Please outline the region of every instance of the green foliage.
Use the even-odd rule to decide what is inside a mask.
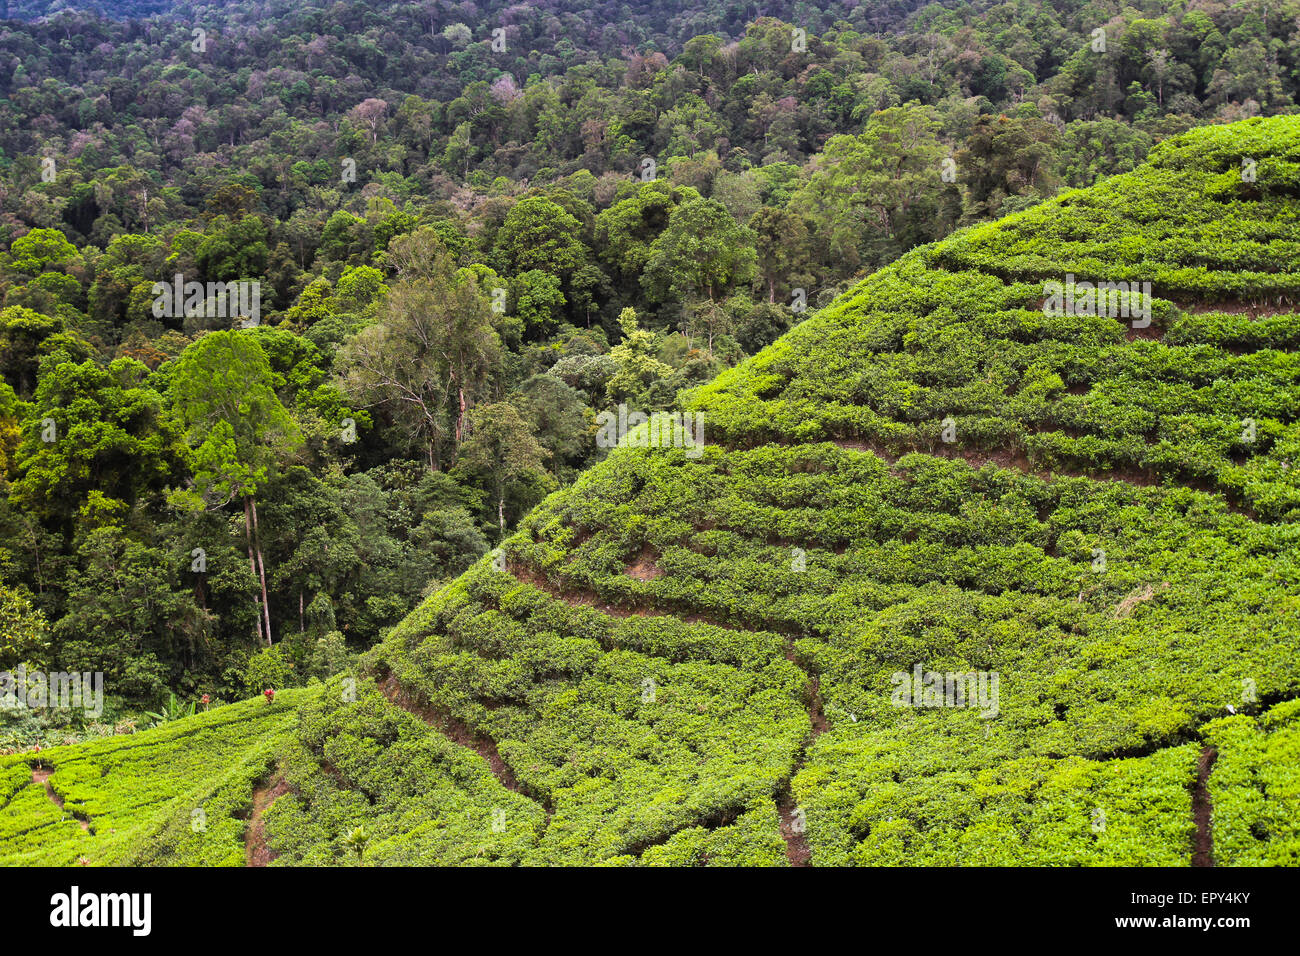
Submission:
[[[657,379],[665,375],[671,370],[669,366],[653,357],[654,334],[639,328],[635,311],[631,308],[623,310],[619,318],[624,340],[610,352],[609,358],[614,370],[606,383],[605,392],[607,399],[612,403],[628,402],[639,406],[645,402],[649,386]]]
[[[790,200],[791,208],[821,223],[833,256],[846,258],[851,265],[880,265],[912,245],[939,238],[951,229],[961,204],[955,186],[942,179],[942,163],[949,153],[936,137],[940,125],[932,107],[894,107],[872,115],[860,136],[837,136],[829,140],[806,182]]]
[[[496,235],[495,254],[501,268],[511,276],[535,270],[560,275],[574,271],[588,258],[589,252],[580,240],[581,224],[561,206],[543,197],[531,197],[520,201],[512,207]]]
[[[229,726],[198,715],[114,744],[130,755],[111,768],[96,744],[56,755],[56,794],[76,777],[77,809],[105,794],[118,844],[96,827],[90,862],[240,862],[255,829],[284,863],[781,864],[797,802],[815,863],[1186,863],[1198,735],[1217,742],[1222,861],[1285,862],[1293,852],[1285,702],[1294,696],[1297,483],[1296,132],[1294,113],[1300,40],[1290,0],[1264,18],[1235,7],[1116,12],[1106,23],[1108,55],[1086,49],[1096,10],[1060,4],[1020,8],[783,3],[749,25],[673,1],[630,11],[601,1],[513,10],[509,54],[492,53],[462,25],[409,26],[410,9],[344,0],[323,32],[315,9],[228,7],[229,29],[271,37],[271,48],[223,47],[224,67],[243,79],[192,94],[193,69],[166,58],[188,44],[163,17],[142,41],[135,9],[68,33],[59,17],[11,21],[18,57],[0,112],[0,645],[0,658],[100,670],[132,707],[171,717],[199,697],[321,680],[317,693],[235,706]],[[76,823],[27,826],[57,811],[24,758],[0,767],[0,860],[69,863],[87,847]],[[623,448],[508,532],[538,499],[598,459],[595,414],[618,404],[701,413],[708,449]],[[890,706],[890,676],[916,662],[1003,674],[1001,717]],[[152,288],[184,279],[261,281],[263,325],[236,331],[210,315],[154,317]],[[1153,284],[1153,325],[1043,312],[1044,283],[1069,276]],[[25,714],[5,740],[27,745],[114,729]],[[188,817],[201,790],[215,815],[209,843]],[[792,54],[788,19],[807,30],[808,50]],[[1246,679],[1274,709],[1242,706]],[[388,636],[355,676],[353,654]]]
[[[1214,721],[1202,728],[1202,738],[1217,751],[1209,783],[1209,795],[1212,809],[1214,862],[1219,866],[1295,866],[1300,864],[1300,734],[1300,701],[1290,700],[1254,717],[1243,714]]]
[[[29,595],[22,590],[9,587],[0,581],[0,670],[12,670],[20,664],[33,658],[34,653],[43,646],[46,630],[46,623],[42,614],[33,605]]]
[[[276,753],[284,747],[296,722],[297,707],[308,699],[309,691],[280,693],[271,705],[260,699],[223,707],[139,733],[109,737],[79,745],[0,757],[0,864],[9,865],[72,866],[82,861],[100,865],[242,865],[245,860],[245,835],[254,784],[266,778]],[[32,775],[36,767],[54,771],[47,782],[63,805],[56,804]]]
[[[297,427],[275,393],[270,364],[255,334],[244,331],[219,331],[206,334],[177,358],[168,394],[187,435],[199,494],[219,501],[252,495],[267,481],[276,462],[297,439]]]
[[[505,499],[511,485],[523,481],[546,482],[543,461],[549,454],[533,437],[527,424],[513,405],[503,402],[478,407],[470,418],[470,436],[461,449],[462,462],[467,467],[485,475],[497,504],[498,530],[503,536],[505,528]],[[535,503],[536,499],[527,502],[525,510]]]
[[[23,436],[17,451],[17,473],[10,498],[35,513],[65,523],[65,527],[92,495],[129,504],[161,488],[173,472],[176,458],[176,432],[165,417],[162,397],[143,381],[147,368],[131,359],[118,359],[105,368],[90,360],[76,364],[57,354],[47,360],[23,425]]]
[[[49,658],[68,671],[101,672],[112,693],[155,701],[176,676],[171,667],[180,662],[179,644],[203,639],[203,623],[189,599],[171,558],[163,551],[131,540],[117,527],[106,525],[86,532],[76,553],[77,573],[69,588],[65,614],[54,623],[54,643]]]
[[[270,253],[266,243],[266,227],[258,217],[244,216],[236,221],[228,223],[224,217],[218,217],[209,224],[209,230],[195,252],[196,262],[206,281],[228,282],[264,274]]]
[[[755,258],[751,236],[747,228],[738,224],[721,204],[709,200],[692,199],[670,212],[665,230],[650,244],[642,284],[655,301],[685,300],[703,296],[714,301],[734,285],[748,281],[753,277]]]
[[[500,785],[481,758],[387,701],[371,681],[357,682],[353,694],[336,678],[301,713],[298,740],[284,755],[282,769],[291,792],[277,800],[264,815],[268,847],[278,855],[277,865],[418,865],[433,861],[446,865],[509,865],[521,862],[546,817],[537,803]],[[373,759],[381,750],[388,759]]]
[[[38,228],[13,241],[10,251],[13,269],[35,276],[53,267],[65,267],[77,258],[77,249],[59,230]]]
[[[0,312],[0,370],[8,380],[14,382],[18,393],[29,395],[35,386],[39,362],[60,340],[65,323],[58,318],[43,314],[22,306],[11,306]]]
[[[348,668],[352,660],[352,656],[349,652],[346,641],[342,633],[335,630],[327,633],[318,639],[313,650],[309,676],[324,680]]]
[[[172,721],[194,716],[196,709],[196,704],[193,700],[186,704],[179,701],[174,693],[170,693],[166,704],[158,711],[146,711],[144,715],[153,721],[153,726],[164,724]]]
[[[423,449],[432,469],[449,443],[453,453],[463,434],[466,409],[484,393],[491,368],[498,359],[500,343],[490,321],[491,309],[472,272],[465,270],[458,272],[435,239],[429,247],[430,259],[421,259],[415,246],[410,246],[408,276],[393,286],[381,307],[378,323],[367,328],[350,340],[338,356],[347,392],[365,405],[383,405],[404,431],[408,445]],[[404,244],[397,254],[408,256]]]
[[[564,314],[566,303],[559,279],[549,273],[536,270],[529,270],[518,275],[511,283],[513,295],[513,313],[522,320],[526,329],[535,337],[543,337],[553,332]]]
[[[293,663],[286,659],[282,645],[276,645],[259,651],[250,656],[244,672],[244,688],[249,696],[261,695],[267,689],[278,691],[295,683],[292,672]]]
[[[1227,343],[1243,335],[1250,318],[1154,302],[1154,329],[1177,330],[1178,343],[1129,336],[1114,317],[1044,314],[1040,279],[1053,273],[1045,254],[1036,259],[1038,286],[950,261],[978,229],[903,258],[748,362],[687,397],[687,410],[703,412],[710,444],[697,459],[679,447],[622,447],[529,515],[500,553],[427,601],[372,655],[373,665],[433,709],[493,742],[526,791],[556,808],[529,861],[682,862],[718,857],[778,863],[776,796],[786,783],[805,817],[814,862],[830,864],[1187,865],[1192,854],[1199,735],[1251,681],[1261,700],[1287,699],[1297,693],[1295,526],[1289,460],[1296,377],[1290,354],[1269,346],[1291,335],[1291,318],[1263,325],[1260,350],[1238,354],[1197,340],[1202,327]],[[897,707],[894,676],[915,668],[1000,675],[998,709]],[[1286,776],[1266,790],[1265,807],[1233,810],[1254,829],[1286,860]],[[1051,236],[1056,219],[1036,209],[982,232],[992,246],[1036,223]],[[1159,245],[1133,246],[1134,267],[1158,266]],[[1287,151],[1295,122],[1274,120],[1274,150]],[[1268,766],[1288,745],[1282,735],[1275,750],[1239,758]],[[1104,245],[1134,222],[1077,241]],[[1239,426],[1250,411],[1257,440],[1243,446]],[[939,437],[945,416],[957,423],[951,443]],[[679,764],[683,744],[708,759]],[[1186,137],[1211,148],[1218,131]],[[1295,254],[1292,237],[1269,254]]]

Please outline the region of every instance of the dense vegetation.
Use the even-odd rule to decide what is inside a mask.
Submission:
[[[282,701],[239,704],[125,738],[0,759],[10,793],[0,816],[0,845],[65,861],[89,851],[32,774],[44,766],[66,812],[111,818],[120,783],[89,783],[108,754],[145,769],[180,751],[183,733],[211,732],[203,746],[245,753],[228,776],[158,785],[157,812],[92,859],[191,862],[237,861],[256,851],[283,863],[940,864],[1186,865],[1207,852],[1219,866],[1300,861],[1295,764],[1300,625],[1300,373],[1295,265],[1300,261],[1300,120],[1287,116],[1198,129],[1157,145],[1139,169],[904,254],[755,356],[681,396],[681,410],[704,414],[706,447],[643,447],[643,430],[530,512],[503,544],[425,600],[352,668],[302,690],[292,727],[278,722]],[[1045,309],[1045,285],[1073,273],[1090,281],[1150,282],[1150,320]],[[999,675],[997,708],[898,706],[895,676],[915,669]],[[226,816],[198,839],[188,820],[201,804]],[[248,727],[225,714],[277,722],[249,746]],[[279,798],[259,812],[252,781]]]
[[[772,342],[802,317],[912,247],[1137,166],[1157,142],[1196,124],[1296,111],[1300,88],[1296,2],[1180,3],[771,4],[756,22],[744,5],[328,3],[196,4],[45,4],[14,0],[0,28],[0,667],[104,672],[111,701],[100,722],[0,717],[0,747],[47,744],[139,725],[171,698],[227,700],[329,676],[378,641],[427,594],[483,556],[541,499],[602,458],[597,415],[615,407],[657,410]],[[1256,184],[1246,193],[1226,166],[1205,197],[1181,191],[1174,159],[1139,201],[1196,235],[1167,235],[1171,265],[1147,276],[1169,295],[1260,301],[1295,290],[1283,279],[1295,169],[1245,151]],[[1033,360],[1008,354],[986,384],[967,383],[959,426],[970,440],[1019,442],[1041,459],[1169,471],[1166,436],[1136,448],[1155,411],[1116,422],[1112,400],[1071,399],[1057,429],[1042,420],[1056,379],[1079,385],[1079,359],[1063,354]],[[1104,188],[1053,228],[1054,263],[1079,272],[1132,253],[1152,234]],[[970,269],[1013,283],[1036,281],[1043,259],[1010,228],[972,232],[937,251],[956,288]],[[1237,463],[1221,422],[1180,468],[1284,515],[1294,504],[1263,465]],[[877,421],[847,398],[785,395],[778,410],[826,432],[834,415],[856,415],[848,432],[896,449],[918,437],[918,409]],[[1294,338],[1284,317],[1242,327],[1212,315],[1181,316],[1168,341],[1256,350]],[[211,291],[159,314],[154,285],[177,277],[199,284],[260,282],[259,315],[226,312]],[[1219,357],[1224,401],[1269,416],[1270,404],[1244,392],[1269,388],[1288,371]],[[1022,371],[1034,378],[1015,411],[995,421],[990,411]],[[1168,381],[1163,410],[1179,407],[1192,380]],[[1107,347],[1120,344],[1105,325],[1076,331]],[[1026,327],[1013,338],[1026,356],[1044,338]],[[979,293],[1018,302],[1020,288],[993,289],[986,277]],[[1136,368],[1106,388],[1146,389]],[[1248,197],[1251,221],[1216,217]],[[1111,242],[1091,246],[1076,230],[1109,230]],[[1196,242],[1214,245],[1215,262],[1184,254]],[[717,427],[742,437],[720,407]]]
[[[270,705],[261,699],[223,707],[142,734],[105,738],[32,760],[31,755],[0,757],[0,799],[6,824],[0,842],[0,864],[55,865],[114,863],[139,865],[183,860],[191,864],[222,865],[244,862],[244,833],[253,783],[265,776],[267,763],[291,735],[295,724],[295,705],[307,692],[290,690]]]

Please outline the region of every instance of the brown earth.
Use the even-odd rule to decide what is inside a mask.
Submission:
[[[1198,776],[1192,793],[1192,809],[1196,830],[1192,860],[1192,867],[1213,867],[1212,804],[1208,788],[1209,778],[1217,756],[1217,750],[1207,746],[1202,750],[1198,764]]]
[[[663,572],[655,563],[653,551],[647,544],[633,562],[627,566],[625,573],[641,581],[650,581],[662,576]]]
[[[245,838],[245,865],[249,867],[265,867],[278,856],[266,843],[262,817],[266,809],[279,797],[290,791],[290,787],[284,779],[277,776],[265,784],[254,789],[252,809]]]

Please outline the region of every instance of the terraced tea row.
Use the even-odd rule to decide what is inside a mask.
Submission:
[[[244,838],[252,788],[292,735],[296,722],[295,706],[310,697],[306,691],[282,691],[272,705],[258,699],[221,708],[139,734],[106,738],[80,745],[0,757],[0,865],[70,865],[78,863],[114,865],[166,864],[235,865],[244,862]]]

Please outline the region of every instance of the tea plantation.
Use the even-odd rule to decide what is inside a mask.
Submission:
[[[365,659],[363,673],[291,694],[234,705],[138,735],[0,760],[0,863],[110,862],[331,864],[892,865],[1296,865],[1300,860],[1300,223],[1300,117],[1203,128],[1156,146],[1145,167],[904,255],[752,359],[685,397],[685,410],[704,413],[706,449],[622,447],[533,512],[503,548],[430,598]],[[1150,283],[1150,319],[1044,308],[1046,284],[1072,281]],[[898,679],[922,671],[996,676],[996,696],[975,706],[898,706]],[[60,808],[32,774],[46,768]]]

